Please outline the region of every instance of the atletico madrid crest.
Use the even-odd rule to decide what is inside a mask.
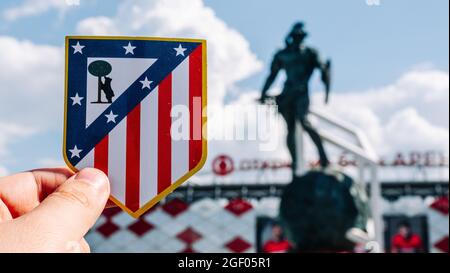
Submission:
[[[68,166],[75,171],[88,167],[94,167],[103,171],[108,175],[111,185],[111,194],[110,199],[132,216],[138,217],[194,174],[202,167],[206,159],[206,141],[204,135],[206,128],[206,118],[204,109],[206,105],[206,40],[133,37],[100,37],[68,36],[66,40],[65,109],[63,155]]]

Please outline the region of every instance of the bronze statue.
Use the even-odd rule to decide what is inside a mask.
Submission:
[[[320,159],[320,164],[323,168],[329,165],[329,161],[325,152],[320,136],[310,122],[307,117],[310,101],[308,91],[308,82],[315,69],[319,69],[321,73],[321,79],[325,86],[326,95],[324,100],[327,104],[330,87],[330,61],[324,62],[320,60],[318,52],[315,49],[305,46],[303,42],[307,34],[304,30],[304,24],[301,22],[295,24],[285,40],[286,47],[276,53],[272,62],[270,73],[263,87],[260,100],[263,104],[268,97],[266,93],[274,81],[279,71],[284,69],[287,77],[282,93],[275,98],[279,111],[287,123],[288,134],[287,135],[287,144],[292,160],[292,168],[295,176],[295,168],[297,160],[296,156],[295,137],[295,127],[296,121],[299,121],[304,129],[309,135],[317,148]]]

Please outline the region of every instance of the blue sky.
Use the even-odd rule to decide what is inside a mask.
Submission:
[[[277,1],[261,0],[204,0],[205,5],[213,9],[217,17],[224,21],[228,26],[236,30],[249,42],[251,51],[264,63],[264,69],[236,83],[241,89],[259,89],[267,73],[267,66],[275,50],[283,45],[284,37],[293,23],[298,20],[305,21],[309,35],[307,43],[317,48],[323,57],[332,58],[334,72],[333,92],[338,93],[355,92],[385,85],[394,82],[407,71],[419,65],[434,68],[448,73],[449,45],[449,2],[445,0],[424,1],[416,0],[381,0],[380,6],[368,6],[365,0],[332,1],[318,0],[310,1],[290,0]],[[8,36],[20,40],[29,40],[36,44],[63,46],[65,35],[75,34],[77,23],[87,17],[100,16],[113,17],[117,12],[120,1],[80,0],[80,6],[71,7],[62,13],[57,9],[50,9],[45,12],[11,21],[0,19],[0,36]],[[36,166],[36,158],[60,158],[61,128],[57,127],[35,134],[32,139],[7,144],[14,157],[1,162],[10,172]],[[21,1],[0,1],[0,12],[19,5]]]
[[[319,49],[322,55],[331,57],[335,65],[335,87],[338,91],[353,90],[384,84],[393,80],[410,67],[420,63],[430,63],[437,67],[448,71],[449,34],[448,23],[448,1],[393,0],[381,1],[381,6],[367,6],[364,0],[330,1],[323,0],[313,1],[301,1],[297,0],[277,1],[240,0],[219,1],[209,0],[205,2],[212,6],[220,17],[233,27],[237,28],[251,43],[252,48],[264,62],[268,62],[276,47],[281,46],[283,39],[292,23],[297,20],[305,20],[310,35],[307,42]],[[263,74],[256,77],[261,81]]]
[[[238,30],[250,43],[252,51],[265,63],[269,62],[274,51],[281,46],[284,38],[293,22],[300,20],[305,21],[310,35],[307,43],[319,49],[323,56],[332,58],[335,72],[334,87],[336,91],[356,90],[391,82],[406,70],[420,63],[432,65],[437,68],[448,71],[449,47],[449,2],[445,0],[424,1],[420,0],[381,0],[380,6],[368,6],[365,0],[332,1],[326,0],[285,0],[281,1],[258,0],[205,0],[206,5],[212,7],[218,16],[230,26]],[[83,18],[99,15],[112,16],[116,11],[118,0],[107,1],[108,5],[102,5],[102,1],[94,1],[80,0],[80,6],[74,7],[61,16],[55,10],[7,24],[0,28],[0,33],[35,42],[60,45],[65,35],[75,33],[76,23]],[[259,87],[264,78],[265,73],[260,73],[243,82],[244,86]],[[17,1],[1,1],[0,10],[17,5]]]

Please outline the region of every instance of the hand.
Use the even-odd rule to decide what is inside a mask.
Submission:
[[[324,103],[327,104],[328,104],[329,100],[329,95],[327,94],[326,93]]]
[[[261,104],[264,104],[266,102],[267,96],[266,95],[262,95],[258,100]]]
[[[88,168],[82,170],[76,174],[65,168],[55,168],[53,169],[40,169],[16,174],[6,177],[0,178],[0,252],[90,252],[89,246],[83,237],[99,217],[107,202],[110,191],[108,178],[104,173],[96,169]]]

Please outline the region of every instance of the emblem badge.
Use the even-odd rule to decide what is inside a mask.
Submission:
[[[65,161],[72,170],[77,171],[86,167],[96,167],[108,175],[111,185],[111,200],[134,217],[138,217],[194,174],[202,167],[206,159],[206,140],[203,136],[206,126],[206,117],[203,113],[206,106],[206,40],[127,37],[110,37],[68,36],[66,40],[65,107],[63,153]]]

